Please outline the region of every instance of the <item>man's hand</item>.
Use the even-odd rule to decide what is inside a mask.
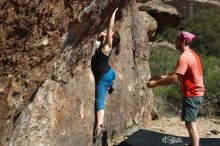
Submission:
[[[183,76],[176,73],[171,73],[173,74],[162,76],[155,76],[151,78],[148,82],[146,86],[149,88],[153,88],[157,86],[164,86],[172,84],[178,81],[178,79],[181,79],[182,77]]]
[[[153,80],[151,80],[145,85],[149,88],[153,88],[157,86],[157,81]]]

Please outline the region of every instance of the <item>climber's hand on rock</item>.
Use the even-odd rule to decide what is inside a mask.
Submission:
[[[101,37],[106,37],[107,36],[105,32],[100,32],[102,33],[98,36]]]

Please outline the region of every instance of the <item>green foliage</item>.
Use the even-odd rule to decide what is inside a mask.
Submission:
[[[218,98],[220,97],[220,58],[219,58],[212,56],[200,56],[202,66],[203,70],[203,78],[206,91],[205,90],[205,95],[206,101],[211,102],[218,102]],[[158,75],[162,75],[173,72],[175,68],[177,60],[179,56],[179,53],[167,49],[161,48],[151,48],[150,67],[152,76]],[[181,99],[183,95],[180,92],[179,88],[177,84],[174,85],[154,88],[153,90],[156,102],[161,101],[173,104],[175,107],[180,109],[181,103]],[[165,110],[167,109],[162,109]]]
[[[150,63],[151,73],[152,75],[156,75],[167,74],[173,72],[174,67],[175,69],[175,64],[173,63],[176,63],[178,58],[179,54],[176,52],[171,51],[165,48],[151,48],[151,52]]]
[[[219,57],[220,57],[220,9],[210,9],[206,10],[203,10],[199,13],[188,19],[187,23],[185,27],[186,31],[188,31],[194,34],[196,34],[196,38],[193,42],[191,46],[196,49],[195,51],[200,54],[207,55],[209,56],[212,55]],[[165,28],[167,29],[157,32],[156,41],[159,42],[163,41],[167,41],[174,44],[177,32],[178,31],[174,28]]]
[[[192,45],[199,52],[205,55],[211,55],[220,56],[220,14],[220,10],[218,9],[211,9],[207,10],[204,10],[199,13],[195,15],[191,18],[189,19],[186,25],[186,30],[195,34],[196,34],[197,38],[195,40]]]
[[[192,50],[195,50],[199,55],[201,60],[203,71],[203,78],[206,91],[205,90],[206,105],[210,105],[204,110],[207,112],[213,112],[215,107],[218,111],[219,109],[218,104],[216,103],[220,102],[220,41],[220,9],[211,9],[207,10],[203,10],[199,13],[190,18],[185,26],[186,30],[196,35],[196,38],[191,45],[191,48],[196,48]],[[161,75],[169,73],[173,71],[175,67],[179,54],[163,48],[152,48],[150,62],[150,67],[152,76],[155,75]],[[173,104],[175,106],[180,108],[182,95],[180,93],[179,89],[177,85],[170,85],[172,86],[160,87],[153,89],[154,94],[157,100]],[[168,28],[160,32],[157,32],[156,41],[167,41],[174,44],[176,36],[177,30],[173,28]]]
[[[167,74],[172,73],[176,65],[179,55],[179,53],[174,51],[171,51],[165,48],[151,48],[150,66],[151,74],[152,76],[163,75]],[[176,107],[180,107],[181,103],[181,100],[182,96],[179,90],[179,86],[176,84],[168,86],[153,88],[154,96],[156,97],[154,101],[157,102],[159,102],[161,104],[166,103],[170,103],[174,105],[179,105]],[[167,111],[169,112],[171,110],[168,106],[166,110],[165,104],[163,108],[159,107],[161,109],[156,109],[160,111],[161,110],[162,112]]]
[[[205,95],[209,100],[213,101],[217,100],[218,97],[220,97],[220,64],[220,58],[212,57],[214,56],[210,56],[208,57],[202,57],[201,59],[203,67],[203,74],[204,82],[206,89]]]
[[[164,30],[161,32],[157,32],[156,41],[159,42],[166,40],[167,42],[172,43],[174,44],[175,42],[177,31],[175,28],[169,27],[168,28]]]

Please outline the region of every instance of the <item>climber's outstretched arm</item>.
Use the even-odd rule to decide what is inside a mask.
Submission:
[[[110,21],[107,31],[106,43],[104,44],[103,51],[106,55],[109,55],[112,48],[112,44],[113,38],[112,37],[114,33],[113,30],[115,18],[116,11],[119,9],[117,7],[113,13],[111,18]]]

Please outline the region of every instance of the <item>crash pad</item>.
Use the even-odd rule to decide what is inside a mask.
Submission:
[[[184,137],[172,135],[157,132],[141,129],[139,130],[130,136],[118,145],[119,146],[184,146],[188,144],[189,144],[190,141],[188,137]],[[200,146],[220,146],[220,138],[201,138],[200,141]]]

